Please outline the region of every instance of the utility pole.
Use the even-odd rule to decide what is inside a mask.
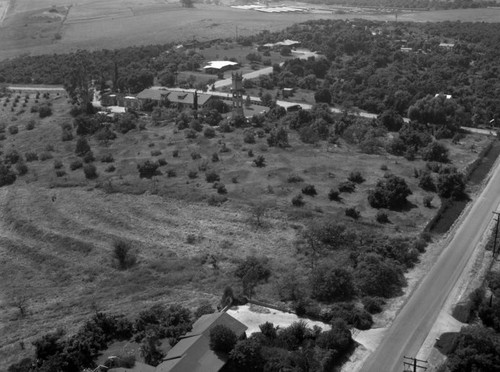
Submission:
[[[426,361],[420,360],[416,358],[412,357],[408,357],[404,356],[404,362],[403,360],[404,368],[404,372],[418,372],[417,368],[419,369],[423,369],[423,371],[427,370],[427,366],[426,366],[428,362]],[[425,366],[417,364],[419,363],[425,363],[426,365]]]
[[[496,215],[497,215],[496,224],[494,241],[493,252],[493,257],[495,256],[497,240],[499,228],[500,216],[500,212],[495,211],[491,212]]]

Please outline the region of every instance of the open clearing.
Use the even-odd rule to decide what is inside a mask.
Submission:
[[[34,54],[70,52],[79,49],[109,49],[133,45],[160,44],[171,42],[184,42],[193,38],[202,41],[223,38],[231,38],[236,36],[236,25],[238,25],[238,35],[252,35],[262,30],[277,31],[296,23],[317,19],[344,19],[363,18],[375,20],[395,20],[394,15],[372,10],[343,8],[344,14],[337,14],[332,6],[332,13],[265,13],[252,10],[235,9],[225,5],[214,5],[198,4],[192,9],[182,8],[177,1],[144,0],[140,2],[129,0],[111,0],[104,2],[92,0],[38,0],[34,3],[28,0],[15,0],[10,7],[0,33],[0,59],[12,57],[25,53]],[[500,21],[500,8],[488,9],[465,9],[425,12],[405,12],[397,15],[399,20],[421,22],[450,20],[496,22]],[[293,6],[311,7],[311,4],[293,3]]]

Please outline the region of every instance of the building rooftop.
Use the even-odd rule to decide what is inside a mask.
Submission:
[[[207,65],[202,68],[205,69],[211,68],[216,69],[221,69],[225,67],[234,66],[238,65],[238,63],[237,62],[227,61],[209,61]]]

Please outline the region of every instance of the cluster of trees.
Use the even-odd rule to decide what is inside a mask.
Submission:
[[[276,372],[286,370],[301,370],[328,371],[342,363],[343,358],[352,351],[354,344],[347,323],[340,319],[331,321],[331,330],[323,331],[318,327],[308,328],[304,322],[297,322],[285,328],[279,328],[268,322],[260,325],[260,331],[239,341],[233,331],[223,326],[214,327],[210,334],[210,345],[214,351],[228,355],[228,363],[223,367],[224,372],[237,372],[263,371]]]
[[[85,368],[95,368],[95,361],[100,352],[106,349],[111,342],[118,340],[133,340],[141,343],[141,352],[146,361],[153,365],[158,365],[164,355],[157,348],[159,339],[168,338],[172,345],[178,341],[179,337],[189,331],[192,325],[192,315],[189,310],[178,305],[171,305],[167,307],[162,305],[154,305],[152,308],[142,311],[134,322],[122,316],[110,315],[98,312],[89,320],[73,335],[68,335],[62,330],[47,334],[34,341],[35,353],[34,358],[27,358],[9,367],[8,372],[49,372],[58,371],[62,372],[79,371]]]
[[[479,0],[481,1],[465,0],[439,1],[440,0],[379,0],[375,1],[371,0],[308,0],[305,2],[314,3],[322,3],[330,5],[338,5],[360,7],[377,7],[395,9],[399,8],[408,9],[446,9],[469,8],[479,8],[491,6],[496,6],[496,1],[490,0],[492,1]]]

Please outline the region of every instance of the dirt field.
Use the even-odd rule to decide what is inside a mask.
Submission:
[[[295,23],[313,19],[341,19],[364,18],[376,20],[394,20],[394,15],[384,13],[378,14],[372,10],[344,10],[347,14],[336,14],[333,7],[331,14],[303,13],[296,14],[276,13],[264,13],[251,10],[235,9],[225,5],[220,6],[200,4],[191,9],[182,8],[177,1],[144,0],[140,2],[129,0],[112,0],[104,2],[89,0],[43,0],[34,2],[27,0],[17,0],[12,2],[0,35],[0,59],[11,57],[25,53],[36,54],[73,51],[80,48],[93,49],[124,47],[131,45],[181,42],[195,38],[201,41],[235,36],[237,23],[239,35],[250,35],[265,29],[272,31],[280,30]],[[452,20],[496,22],[500,21],[500,8],[493,9],[480,9],[403,13],[398,15],[399,20],[422,22]],[[48,12],[54,5],[58,12]],[[312,6],[294,2],[295,6]]]

